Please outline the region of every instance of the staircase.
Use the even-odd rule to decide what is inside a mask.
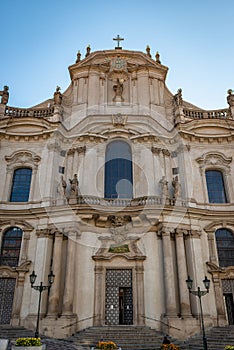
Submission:
[[[208,350],[224,350],[224,349],[226,345],[230,345],[234,346],[234,325],[230,326],[222,327],[215,327],[207,331],[206,330],[206,334]],[[203,350],[203,345],[202,336],[200,335],[198,336],[194,336],[187,340],[184,344],[185,347],[182,347],[182,349],[201,350]]]
[[[91,327],[79,332],[63,341],[59,340],[42,337],[44,343],[46,343],[48,350],[80,349],[87,350],[96,345],[100,339],[106,341],[111,340],[113,341],[124,350],[159,350],[163,338],[163,334],[148,327],[134,326],[105,326],[103,327]],[[224,350],[226,345],[234,345],[234,324],[233,326],[221,327],[215,327],[207,331],[206,334],[208,350]],[[33,337],[35,333],[22,327],[13,327],[9,325],[0,325],[0,338],[8,338],[6,339],[14,340],[19,337]],[[180,346],[181,350],[203,350],[202,335],[198,335],[190,338],[184,342],[173,339],[171,339],[172,342]],[[11,349],[10,343],[8,349],[9,350]]]
[[[88,328],[82,331],[77,333],[71,337],[66,340],[73,342],[76,345],[82,346],[86,348],[89,348],[96,345],[100,340],[107,341],[113,341],[120,347],[124,350],[156,350],[160,349],[160,345],[162,344],[163,334],[160,332],[152,329],[148,327],[134,326],[105,326],[101,327],[94,327]],[[179,344],[179,342],[175,340],[172,340],[174,344]]]

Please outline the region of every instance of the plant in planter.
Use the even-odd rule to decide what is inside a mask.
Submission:
[[[23,349],[30,350],[42,350],[43,348],[43,346],[40,338],[18,338],[15,343],[15,345],[12,345],[12,350],[25,350]]]
[[[172,343],[170,344],[165,344],[161,345],[160,350],[180,350],[180,348],[176,345]]]
[[[224,350],[234,350],[234,344],[233,346],[229,345],[225,347]]]
[[[111,350],[118,349],[117,345],[114,342],[110,341],[99,341],[96,347],[96,349],[107,350]]]

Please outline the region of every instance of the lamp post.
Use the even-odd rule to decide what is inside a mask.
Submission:
[[[38,291],[39,291],[39,299],[38,306],[37,321],[35,334],[35,338],[38,338],[39,334],[39,321],[40,313],[41,299],[41,295],[43,291],[48,289],[49,290],[54,281],[54,277],[55,277],[52,270],[48,276],[48,281],[49,285],[43,285],[42,281],[41,283],[40,281],[40,285],[34,286],[37,276],[35,273],[35,271],[34,271],[30,274],[30,278],[31,288],[32,288]]]
[[[202,305],[201,298],[208,293],[209,293],[210,284],[210,280],[209,280],[206,275],[205,278],[203,281],[206,291],[202,291],[199,286],[197,289],[198,290],[192,290],[192,288],[193,280],[192,280],[189,275],[188,278],[186,281],[187,287],[190,293],[198,297],[199,299],[201,315],[202,332],[203,336],[203,348],[204,350],[208,350],[207,343],[207,339],[206,339],[204,323]]]

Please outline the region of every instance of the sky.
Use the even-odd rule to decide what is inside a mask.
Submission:
[[[98,0],[2,0],[0,10],[1,35],[0,54],[0,91],[4,85],[8,85],[10,95],[8,106],[28,108],[52,97],[57,85],[61,87],[62,93],[70,84],[68,66],[75,63],[78,49],[84,58],[87,45],[91,45],[91,52],[98,50],[113,49],[117,45],[112,39],[118,34],[125,39],[121,44],[123,49],[141,51],[145,52],[146,45],[150,45],[152,57],[159,51],[162,64],[169,68],[166,83],[170,91],[175,94],[180,87],[183,92],[183,99],[201,108],[208,109],[219,109],[228,107],[226,100],[228,89],[234,89],[234,67],[233,63],[234,51],[234,22],[233,18],[234,10],[234,0],[122,0],[112,1]]]

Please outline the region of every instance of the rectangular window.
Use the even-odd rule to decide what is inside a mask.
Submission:
[[[59,166],[59,173],[64,174],[65,170],[65,167]]]
[[[205,172],[206,178],[207,186],[209,201],[211,203],[225,203],[228,201],[227,200],[224,183],[223,179],[223,175],[221,171],[213,170],[209,170]]]

